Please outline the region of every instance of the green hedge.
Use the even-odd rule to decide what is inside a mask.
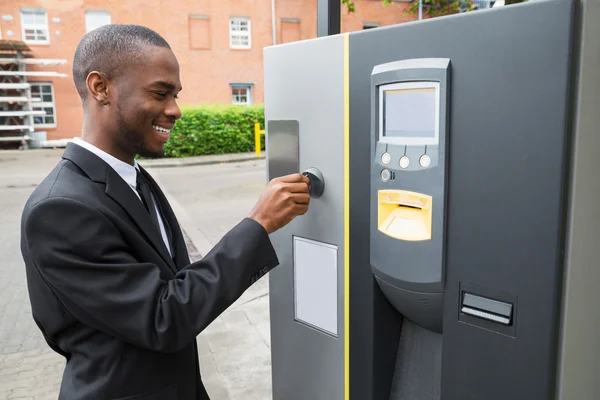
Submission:
[[[182,107],[182,117],[176,123],[175,127],[171,132],[171,137],[165,147],[165,157],[184,157],[202,155],[247,152],[255,151],[254,127],[256,122],[260,123],[262,129],[264,129],[264,105],[251,106],[217,105],[207,105],[209,106]],[[264,135],[261,135],[261,150],[264,150]]]

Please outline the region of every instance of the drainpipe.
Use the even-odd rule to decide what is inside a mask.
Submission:
[[[271,0],[271,5],[272,25],[272,39],[273,45],[276,45],[276,17],[275,4],[275,0]]]

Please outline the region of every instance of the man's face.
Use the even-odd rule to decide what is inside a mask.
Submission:
[[[128,154],[133,155],[139,154],[144,157],[153,158],[162,157],[164,153],[164,145],[170,139],[169,131],[174,127],[175,121],[181,117],[181,112],[176,102],[177,94],[181,89],[178,63],[173,53],[170,49],[155,46],[148,46],[144,48],[146,62],[142,65],[135,65],[123,73],[114,86],[114,96],[111,102],[114,106],[113,111],[117,147]]]

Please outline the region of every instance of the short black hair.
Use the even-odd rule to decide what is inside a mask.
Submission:
[[[97,71],[105,75],[107,79],[114,79],[119,77],[127,68],[136,63],[140,63],[144,61],[143,53],[144,47],[149,45],[172,49],[165,39],[156,32],[144,26],[129,24],[108,24],[95,29],[86,34],[79,43],[74,55],[73,68],[73,81],[82,100],[86,98],[87,94],[86,80],[90,72]]]

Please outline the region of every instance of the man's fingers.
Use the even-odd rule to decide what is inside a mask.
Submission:
[[[296,183],[303,182],[307,184],[311,181],[310,180],[309,178],[298,173],[293,173],[295,174],[290,174],[282,177],[280,178],[282,182],[289,183]]]
[[[296,207],[296,211],[297,215],[304,215],[308,210],[308,205],[304,204],[297,204]]]
[[[292,199],[294,203],[299,204],[307,205],[310,201],[310,195],[306,193],[292,193],[291,195],[291,199]]]
[[[309,189],[309,185],[307,183],[301,182],[303,183],[287,183],[286,185],[286,189],[291,193],[308,193]]]

